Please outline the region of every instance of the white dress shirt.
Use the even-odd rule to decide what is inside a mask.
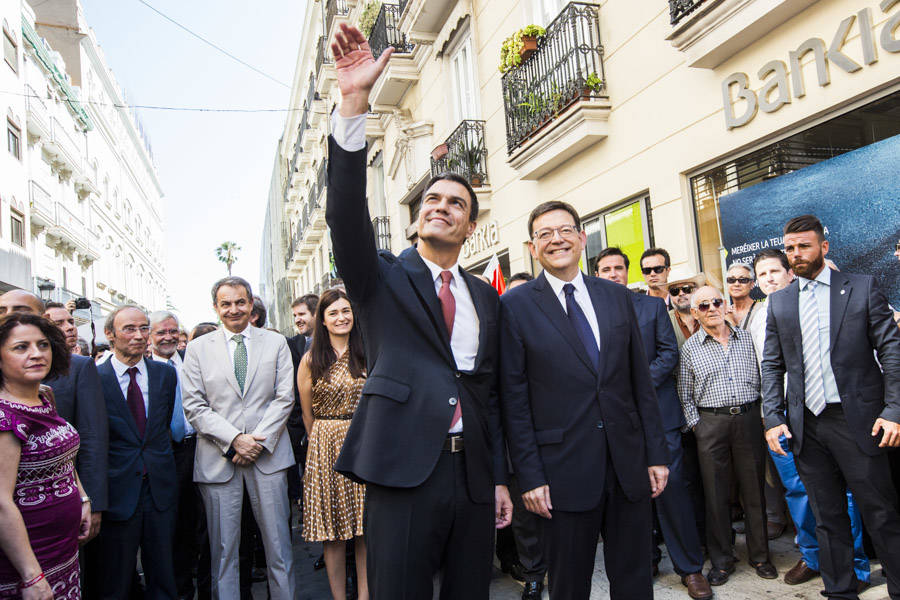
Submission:
[[[761,302],[759,307],[752,314],[746,328],[750,333],[756,352],[757,360],[760,366],[762,361],[765,344],[766,330],[768,311],[768,297]]]
[[[182,373],[183,361],[179,353],[177,351],[168,359],[153,352],[151,358],[155,361],[163,363],[170,364],[175,368],[177,376],[177,387],[176,394],[181,395],[182,385]],[[191,425],[184,414],[184,423],[185,435],[187,436],[196,434],[196,430]]]
[[[586,286],[583,273],[579,272],[572,281],[567,282],[557,278],[545,270],[544,274],[554,293],[560,302],[563,309],[564,313],[568,314],[566,303],[566,299],[565,292],[563,288],[567,283],[571,283],[575,287],[574,296],[575,300],[585,314],[597,344],[598,348],[600,348],[599,328],[595,310]]]
[[[146,363],[142,357],[139,362],[134,365],[138,370],[136,376],[136,380],[142,394],[144,403],[145,415],[147,414],[149,405],[149,386]],[[127,404],[128,389],[130,382],[130,376],[127,371],[130,367],[119,360],[113,355],[110,359],[113,368],[118,380],[123,395]]]
[[[248,324],[242,332],[233,333],[223,326],[222,326],[221,331],[223,332],[228,350],[228,354],[231,361],[232,371],[234,368],[234,355],[238,343],[232,338],[239,333],[244,336],[243,340],[246,350],[249,364],[249,359],[251,352],[250,334],[252,326]]]
[[[363,114],[347,118],[340,115],[338,110],[334,110],[332,114],[332,135],[339,146],[346,151],[351,152],[359,151],[365,147],[366,143],[365,132],[366,114]]]

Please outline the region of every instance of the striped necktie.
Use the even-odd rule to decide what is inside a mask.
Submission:
[[[815,291],[817,281],[809,281],[800,295],[799,306],[805,379],[805,404],[812,413],[818,416],[824,410],[826,403],[824,389],[824,383],[822,361],[819,336],[819,314]]]

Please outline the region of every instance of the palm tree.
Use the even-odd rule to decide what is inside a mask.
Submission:
[[[225,241],[214,250],[218,260],[226,264],[228,271],[228,275],[232,276],[232,265],[236,262],[237,258],[236,253],[242,248],[232,241]]]

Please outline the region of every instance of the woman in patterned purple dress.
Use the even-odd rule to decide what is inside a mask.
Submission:
[[[40,383],[43,379],[66,373],[70,359],[63,334],[50,322],[37,315],[14,313],[0,320],[0,598],[22,598],[26,600],[80,599],[78,556],[78,542],[88,536],[90,524],[90,503],[75,472],[73,461],[79,446],[79,437],[76,431],[57,414],[51,390]]]

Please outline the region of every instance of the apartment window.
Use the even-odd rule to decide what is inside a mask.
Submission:
[[[528,12],[529,20],[529,24],[536,24],[546,26],[558,16],[565,4],[562,0],[531,0]]]
[[[17,45],[15,36],[9,26],[7,21],[4,19],[2,24],[3,42],[4,58],[6,62],[14,72],[18,72],[18,64]]]
[[[21,159],[21,129],[10,121],[8,121],[8,151],[17,159]]]
[[[383,160],[383,155],[380,151],[372,163],[372,196],[374,200],[375,217],[387,216],[387,211],[385,193],[385,188]]]
[[[11,210],[10,224],[11,240],[13,243],[23,248],[25,247],[24,222],[24,218],[22,214],[15,210]]]
[[[451,53],[450,60],[453,85],[453,99],[452,108],[453,124],[466,119],[477,119],[479,115],[477,99],[477,80],[474,69],[472,41],[467,32]]]
[[[642,277],[639,267],[640,257],[644,250],[653,244],[649,218],[649,197],[644,196],[627,202],[592,218],[583,220],[583,226],[587,236],[586,252],[588,261],[589,273],[593,274],[596,266],[596,258],[600,251],[611,246],[617,246],[628,256],[631,266],[629,270],[629,284],[641,281]]]

